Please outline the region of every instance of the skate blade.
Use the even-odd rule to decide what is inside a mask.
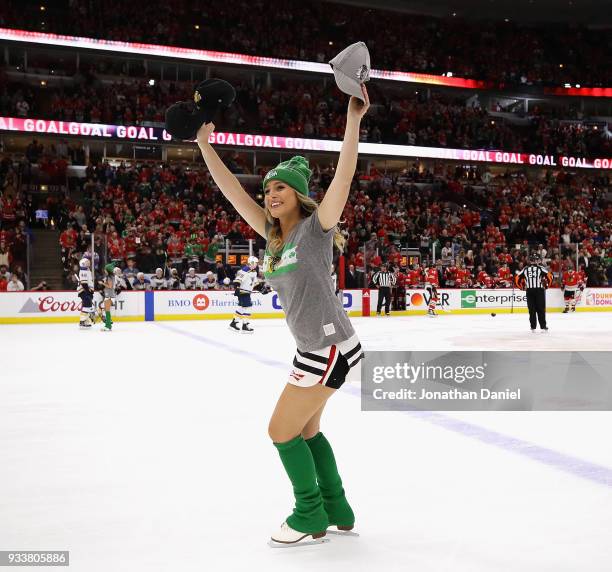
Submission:
[[[330,542],[330,539],[324,538],[318,538],[305,541],[300,541],[293,543],[280,543],[273,540],[268,541],[268,545],[272,548],[296,548],[300,547],[313,545],[326,543]]]
[[[332,535],[343,536],[358,537],[361,535],[351,530],[342,530],[328,529],[325,534]]]

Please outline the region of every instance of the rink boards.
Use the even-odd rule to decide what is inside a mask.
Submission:
[[[113,319],[136,321],[228,319],[233,316],[237,300],[232,291],[158,291],[154,292],[124,292],[118,297],[113,309]],[[51,292],[8,292],[0,294],[0,324],[52,322],[73,322],[78,320],[81,307],[80,300],[73,291],[55,291]],[[438,293],[439,298],[437,309],[439,314],[465,314],[527,312],[525,292],[511,289],[471,290],[440,289]],[[342,299],[345,310],[352,316],[362,316],[369,303],[370,315],[375,314],[378,295],[377,290],[343,290]],[[612,311],[612,288],[587,288],[582,294],[576,310],[581,312],[598,311]],[[253,294],[252,318],[282,318],[284,314],[276,293],[272,292],[267,295]],[[392,311],[393,315],[425,314],[430,298],[427,291],[420,289],[406,290],[406,309],[402,311]],[[547,311],[560,312],[564,306],[563,295],[560,289],[547,290]],[[94,302],[98,304],[100,300],[98,293]]]

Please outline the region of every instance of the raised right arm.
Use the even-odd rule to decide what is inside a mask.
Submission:
[[[215,127],[212,122],[201,126],[197,134],[197,141],[205,162],[215,182],[223,194],[249,225],[259,234],[265,238],[265,225],[266,219],[264,210],[244,189],[238,180],[224,164],[209,142],[209,137]]]

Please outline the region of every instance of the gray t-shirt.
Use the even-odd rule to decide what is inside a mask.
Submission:
[[[280,256],[271,256],[267,248],[263,263],[264,277],[277,293],[285,313],[288,326],[296,341],[298,349],[302,351],[314,351],[345,341],[356,333],[335,292],[331,276],[334,230],[323,231],[316,210],[313,214],[297,223],[288,236]],[[270,225],[266,223],[266,235],[270,229]]]

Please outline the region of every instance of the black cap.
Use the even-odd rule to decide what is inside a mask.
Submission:
[[[195,103],[191,101],[182,101],[174,104],[166,110],[165,118],[166,130],[174,139],[186,140],[191,141],[195,139],[198,130],[205,121],[204,112],[198,109]]]
[[[199,109],[206,112],[206,122],[210,122],[218,109],[222,107],[228,107],[234,101],[236,94],[235,90],[231,84],[224,80],[211,78],[203,81],[196,88],[194,94],[194,101]]]
[[[235,91],[232,85],[222,79],[209,79],[199,83],[195,90],[193,101],[177,102],[168,108],[165,115],[166,129],[174,139],[194,140],[198,130],[202,124],[211,122],[218,110],[231,104],[235,97]]]

